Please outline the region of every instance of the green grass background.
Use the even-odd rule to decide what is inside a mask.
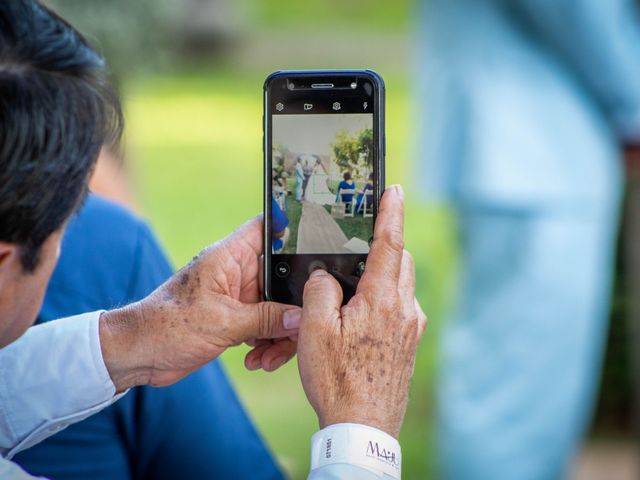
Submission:
[[[262,210],[262,153],[261,149],[262,81],[268,72],[247,73],[212,69],[190,73],[156,75],[138,79],[127,85],[125,92],[128,127],[127,143],[132,161],[132,174],[139,194],[142,210],[154,227],[176,267],[183,265],[204,246],[221,238]],[[407,192],[406,243],[416,260],[418,297],[431,320],[419,349],[407,416],[401,436],[404,479],[433,477],[435,471],[433,429],[436,341],[451,288],[455,256],[453,250],[451,216],[447,211],[422,206],[417,199],[409,154],[413,139],[409,109],[410,93],[406,79],[383,73],[387,84],[387,184],[402,182]],[[317,420],[305,397],[299,382],[295,359],[275,373],[245,371],[242,361],[247,348],[238,346],[223,355],[224,364],[250,414],[280,462],[293,479],[305,478],[308,470],[310,437],[317,429]]]

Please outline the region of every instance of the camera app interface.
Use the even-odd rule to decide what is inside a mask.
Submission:
[[[313,104],[305,104],[304,108],[308,113],[287,114],[283,112],[272,116],[272,170],[271,174],[272,190],[272,254],[368,254],[369,242],[373,232],[373,205],[374,185],[373,158],[374,154],[372,113],[340,113],[340,104],[336,102],[332,107],[333,113],[313,114]]]

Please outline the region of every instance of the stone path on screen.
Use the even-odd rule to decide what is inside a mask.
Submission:
[[[346,253],[350,252],[344,246],[348,239],[335,221],[323,206],[315,203],[302,201],[302,212],[298,230],[297,249],[297,253]]]

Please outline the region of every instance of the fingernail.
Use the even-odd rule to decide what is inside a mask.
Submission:
[[[404,192],[403,187],[399,184],[394,185],[394,187],[397,194],[400,198],[404,198]]]
[[[283,317],[283,325],[286,330],[295,329],[299,328],[301,321],[301,309],[292,309],[284,312]]]
[[[260,368],[260,360],[258,359],[252,359],[250,360],[245,362],[245,366],[248,370],[253,371],[254,371]]]
[[[287,359],[287,357],[285,356],[281,356],[276,358],[270,363],[270,370],[275,370],[279,368],[286,363]]]
[[[324,276],[329,274],[324,270],[320,268],[315,270],[310,274],[310,278],[313,277]]]

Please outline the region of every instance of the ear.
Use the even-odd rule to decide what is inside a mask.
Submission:
[[[19,249],[16,244],[0,241],[0,284],[8,274],[14,270],[16,260],[19,261]]]

